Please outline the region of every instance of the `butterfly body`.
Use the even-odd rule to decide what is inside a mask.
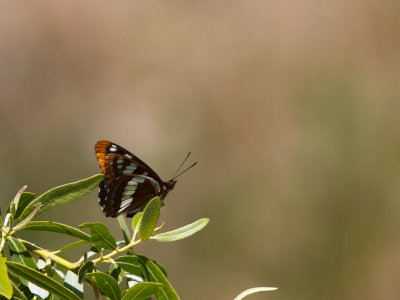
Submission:
[[[174,187],[176,183],[176,178],[169,181],[163,181],[150,167],[137,157],[117,144],[105,140],[101,140],[96,143],[95,150],[98,162],[104,176],[104,178],[99,186],[99,203],[107,217],[116,217],[121,214],[126,213],[127,217],[131,217],[138,212],[144,209],[147,203],[154,197],[158,196],[163,200]]]

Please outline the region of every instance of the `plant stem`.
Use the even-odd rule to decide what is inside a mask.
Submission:
[[[74,272],[78,270],[83,263],[83,261],[80,261],[73,263],[62,258],[54,253],[40,247],[28,241],[18,238],[19,241],[24,244],[24,245],[28,250],[44,259],[50,259],[58,263],[68,269]],[[142,241],[132,239],[130,243],[122,248],[118,248],[106,255],[103,255],[91,261],[95,264],[109,259],[120,253],[128,250],[135,245],[140,243]],[[4,238],[0,243],[3,243]]]
[[[4,220],[4,224],[2,228],[0,246],[0,253],[3,253],[3,249],[6,241],[8,237],[10,234],[11,223],[12,215],[9,213],[8,212]]]
[[[66,268],[70,270],[73,270],[77,268],[81,263],[82,262],[72,263],[58,256],[53,253],[38,246],[28,241],[18,238],[19,241],[24,244],[25,247],[30,251],[35,254],[41,256],[44,260],[49,259],[50,259],[58,263]]]
[[[127,245],[121,248],[118,248],[106,255],[100,257],[96,259],[92,260],[92,262],[96,264],[96,263],[104,261],[109,259],[120,253],[128,250],[135,245],[140,243],[142,241],[138,240],[136,242],[133,238],[130,243]]]

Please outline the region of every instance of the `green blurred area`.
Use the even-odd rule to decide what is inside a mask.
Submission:
[[[212,221],[205,230],[187,240],[165,245],[151,241],[139,247],[138,251],[159,261],[169,272],[169,277],[183,299],[231,299],[245,289],[255,286],[279,286],[278,291],[252,296],[248,299],[399,299],[400,241],[399,200],[400,160],[400,25],[398,1],[354,1],[324,2],[315,1],[214,1],[160,3],[137,1],[116,3],[67,1],[4,2],[0,4],[0,175],[1,205],[3,209],[21,186],[27,184],[29,191],[39,194],[52,187],[87,177],[99,172],[94,153],[94,144],[99,139],[108,139],[122,145],[150,164],[167,181],[189,149],[199,164],[179,179],[176,189],[168,196],[161,218],[168,230],[208,216]],[[118,233],[117,220],[105,219],[98,205],[96,192],[62,209],[47,212],[39,217],[76,225],[84,222],[104,221]],[[68,242],[35,233],[29,237],[39,244],[55,248]]]

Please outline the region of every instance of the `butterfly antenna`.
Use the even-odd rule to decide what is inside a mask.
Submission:
[[[187,160],[191,154],[191,151],[189,151],[189,152],[185,158],[179,166],[176,171],[173,177],[174,178],[176,178],[178,173],[179,173],[179,172],[181,168]]]
[[[173,177],[172,180],[176,179],[178,177],[190,169],[198,163],[196,162],[194,162],[194,163],[184,170],[178,174]]]

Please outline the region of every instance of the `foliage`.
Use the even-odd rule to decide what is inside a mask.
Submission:
[[[99,174],[82,180],[53,188],[36,198],[33,193],[25,192],[26,186],[22,187],[11,202],[3,219],[0,219],[1,236],[0,245],[0,299],[67,299],[74,300],[83,298],[88,289],[92,289],[97,299],[103,296],[112,300],[145,299],[171,300],[181,299],[167,278],[167,272],[160,264],[142,255],[135,253],[133,249],[137,244],[151,239],[161,242],[173,242],[190,236],[203,229],[208,224],[209,219],[203,218],[180,228],[167,232],[157,233],[163,226],[157,227],[162,205],[159,196],[150,200],[143,211],[136,214],[131,223],[132,234],[123,216],[117,218],[125,241],[118,241],[102,222],[86,222],[76,228],[69,225],[51,221],[34,221],[37,215],[49,209],[66,204],[82,197],[94,189],[104,177]],[[48,232],[67,235],[76,239],[73,243],[66,245],[54,252],[17,237],[20,230]],[[88,250],[83,252],[80,259],[75,262],[71,262],[63,258],[60,254],[86,244]],[[251,293],[276,289],[262,287],[246,290],[234,299],[240,300]]]
[[[210,221],[206,218],[200,219],[188,225],[169,232],[157,233],[162,227],[156,228],[162,205],[158,196],[150,200],[143,212],[138,213],[132,220],[131,231],[123,217],[117,217],[125,240],[119,242],[102,222],[87,222],[76,228],[70,225],[49,221],[38,221],[34,220],[37,215],[49,209],[66,204],[82,197],[94,189],[104,177],[99,174],[86,179],[56,187],[37,197],[33,193],[25,192],[26,186],[22,187],[10,204],[5,214],[4,219],[0,219],[1,234],[0,247],[0,299],[55,299],[82,299],[87,289],[92,289],[97,298],[104,296],[111,300],[144,299],[179,299],[178,295],[169,281],[165,270],[160,264],[144,256],[134,252],[134,246],[149,239],[153,239],[162,242],[170,242],[185,238],[204,228]],[[48,250],[18,237],[18,232],[22,230],[50,232],[74,237],[75,241],[55,251]],[[71,262],[63,258],[62,253],[85,244],[87,248],[76,262]]]

